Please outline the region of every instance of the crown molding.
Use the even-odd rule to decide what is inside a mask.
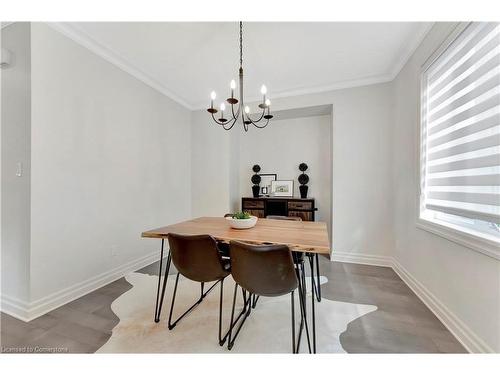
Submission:
[[[383,75],[379,75],[358,79],[342,81],[327,85],[300,88],[289,90],[275,92],[273,91],[271,97],[270,95],[271,100],[279,98],[291,97],[303,95],[309,95],[316,94],[338,90],[360,87],[389,82],[393,80],[394,76],[391,74],[385,74]],[[256,96],[245,99],[247,103],[259,102],[263,98],[260,96]],[[204,102],[205,103],[198,102],[195,107],[197,110],[206,109],[206,105],[208,101]]]
[[[357,79],[336,82],[331,84],[327,85],[299,88],[290,90],[286,90],[272,93],[272,98],[280,98],[315,94],[344,89],[354,88],[359,87],[390,82],[394,80],[411,57],[436,22],[424,22],[412,39],[404,45],[395,63],[388,73],[374,76]],[[258,102],[262,97],[256,96],[246,99],[247,103]],[[198,102],[195,106],[196,110],[206,109],[206,103]]]
[[[394,80],[406,64],[427,35],[433,26],[434,26],[435,22],[427,22],[422,24],[420,28],[410,41],[404,45],[399,57],[391,70],[390,76],[392,77],[390,81]]]
[[[351,80],[341,81],[327,85],[299,88],[290,90],[286,90],[272,93],[272,98],[283,98],[296,96],[317,94],[332,91],[359,87],[390,82],[394,80],[409,60],[435,23],[433,22],[425,22],[410,41],[406,43],[395,63],[388,73],[374,76]],[[247,103],[257,102],[261,100],[260,96],[247,98]],[[206,108],[206,103],[198,102],[195,108],[199,110]]]
[[[127,73],[189,110],[194,110],[193,106],[175,94],[145,72],[135,66],[129,61],[118,53],[110,48],[102,44],[93,38],[81,28],[74,23],[60,22],[45,22],[48,26],[69,38]]]
[[[1,29],[3,29],[14,23],[15,22],[1,22]]]
[[[176,94],[171,91],[158,81],[153,78],[147,73],[135,66],[125,58],[115,51],[97,41],[75,23],[67,22],[47,22],[46,24],[55,30],[61,33],[134,77],[154,89],[190,110],[200,110],[206,108],[206,102],[189,103]],[[353,88],[377,84],[390,82],[394,80],[413,54],[435,23],[431,22],[429,23],[423,23],[422,26],[410,41],[404,45],[395,63],[388,73],[359,79],[341,81],[326,85],[298,88],[274,92],[272,94],[272,98],[282,98],[295,96],[316,94],[343,89]],[[260,97],[256,96],[247,98],[248,103],[260,101]],[[9,22],[6,26],[2,24],[2,28],[8,26]]]

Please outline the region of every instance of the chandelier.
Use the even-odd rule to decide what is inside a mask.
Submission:
[[[211,92],[211,102],[210,106],[207,110],[211,115],[213,119],[217,124],[221,125],[224,130],[230,130],[241,116],[241,120],[245,131],[248,131],[249,125],[253,125],[258,128],[265,128],[273,116],[270,112],[271,101],[266,97],[267,89],[265,85],[261,86],[262,101],[258,106],[262,111],[259,117],[252,119],[250,115],[250,107],[244,104],[243,73],[243,46],[243,40],[242,35],[243,29],[242,22],[240,22],[240,57],[239,80],[239,99],[236,98],[234,94],[236,87],[236,83],[234,78],[230,83],[231,96],[220,104],[220,110],[214,108],[214,101],[216,98],[215,90]],[[230,108],[228,111],[230,118],[225,118],[226,102]]]

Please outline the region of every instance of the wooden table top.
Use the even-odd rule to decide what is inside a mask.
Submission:
[[[141,237],[148,238],[167,238],[169,233],[185,234],[186,235],[209,234],[218,240],[223,241],[237,240],[250,243],[261,244],[266,242],[277,244],[286,244],[294,251],[309,252],[328,255],[330,254],[330,245],[326,223],[322,222],[296,221],[263,219],[259,218],[254,228],[239,230],[231,228],[228,221],[222,217],[201,217],[198,218],[143,232]]]

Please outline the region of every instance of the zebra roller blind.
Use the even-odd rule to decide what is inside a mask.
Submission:
[[[422,78],[422,156],[421,200],[424,208],[500,224],[500,23],[471,23],[459,35],[424,71]]]

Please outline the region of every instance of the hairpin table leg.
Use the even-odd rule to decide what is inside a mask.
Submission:
[[[316,271],[317,287],[316,291],[317,295],[317,301],[320,302],[321,302],[321,286],[320,281],[319,262],[319,256],[316,252],[315,256],[316,260]]]
[[[315,256],[312,255],[308,256],[311,270],[311,308],[312,312],[311,316],[312,322],[312,333],[313,353],[316,353],[316,335],[315,308],[315,301],[316,297],[315,294],[314,279],[314,257]]]
[[[169,249],[167,259],[166,266],[161,294],[160,298],[160,288],[162,273],[162,266],[164,251],[164,240],[162,237],[161,242],[161,248],[159,269],[158,280],[157,292],[155,310],[154,320],[157,324],[160,320],[161,311],[164,298],[169,271],[171,262],[171,256]]]

